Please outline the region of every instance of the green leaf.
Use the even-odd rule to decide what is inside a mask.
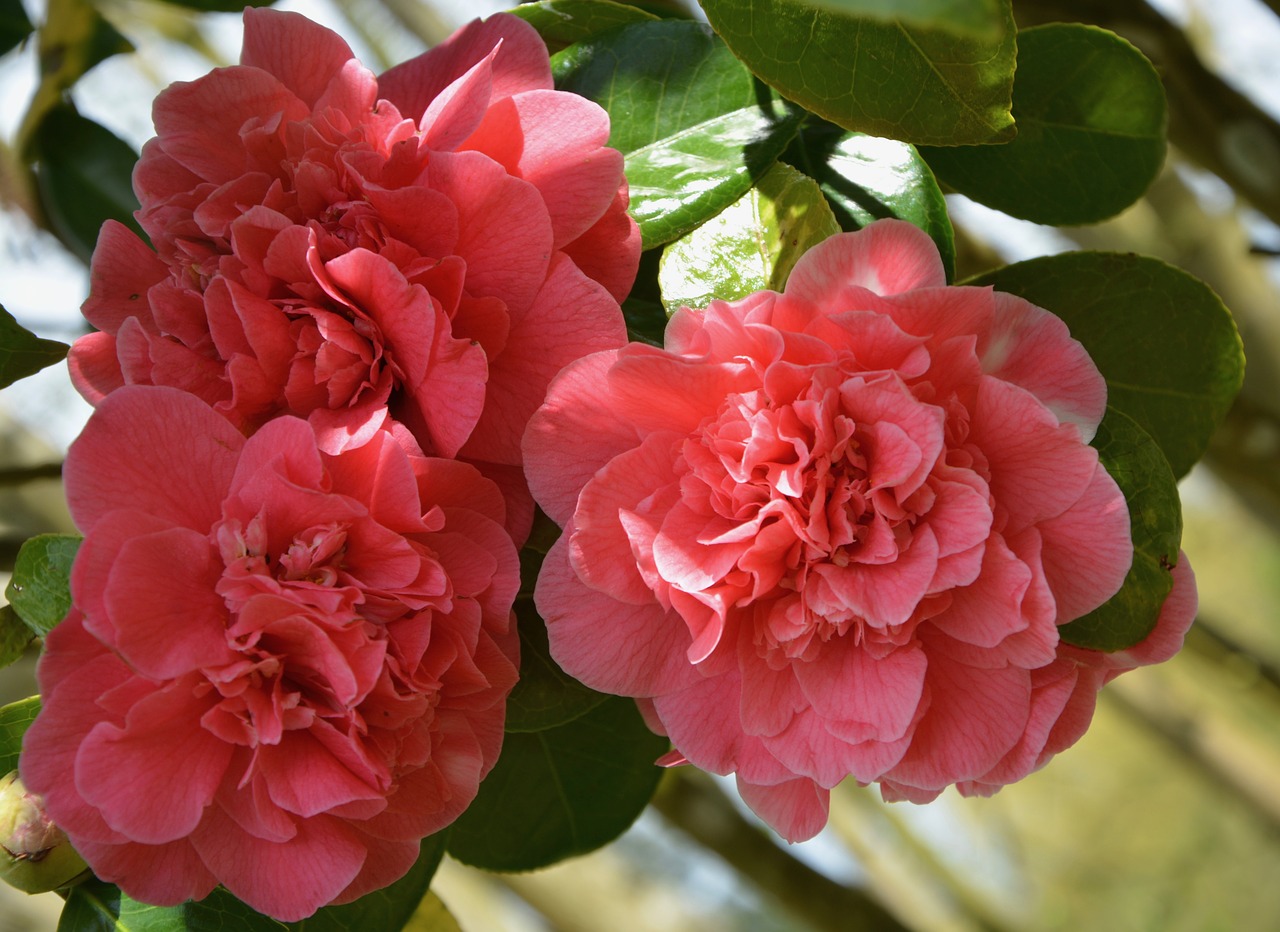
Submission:
[[[1079,24],[1056,23],[1023,30],[1018,37],[1018,69],[1013,91],[1013,113],[1019,130],[1016,138],[1006,146],[929,149],[923,153],[940,178],[958,191],[990,207],[1024,219],[1057,225],[1093,223],[1114,215],[1140,198],[1162,167],[1165,155],[1166,103],[1161,81],[1151,63],[1127,41],[1101,28]]]
[[[612,129],[609,143],[624,154],[631,201],[630,212],[640,226],[645,250],[676,238],[721,211],[749,189],[753,181],[771,166],[796,131],[803,114],[771,98],[727,48],[701,23],[666,20],[625,26],[571,46],[552,60],[557,86],[599,102],[610,115]]]
[[[521,656],[520,677],[507,702],[506,732],[536,732],[566,724],[602,704],[609,697],[587,687],[563,672],[550,655],[545,625],[530,599],[519,599],[515,606],[519,628]]]
[[[40,711],[40,696],[33,696],[0,707],[0,776],[17,768],[23,735]]]
[[[998,37],[1004,28],[1000,0],[812,0],[813,5],[832,9],[852,16],[891,21],[898,20],[916,26],[931,27],[984,38]]]
[[[22,657],[27,647],[35,637],[34,633],[18,614],[11,605],[0,606],[0,668],[10,665]],[[8,771],[0,771],[1,775]]]
[[[1061,639],[1076,646],[1105,651],[1124,650],[1140,642],[1155,626],[1161,608],[1173,585],[1170,571],[1178,560],[1182,528],[1181,508],[1176,481],[1168,463],[1155,441],[1132,419],[1110,407],[1093,442],[1105,467],[1124,493],[1129,510],[1134,552],[1134,562],[1119,592],[1093,612],[1058,628]]]
[[[26,13],[21,0],[0,0],[0,54],[4,54],[14,48],[27,38],[34,29]]]
[[[444,832],[424,839],[419,857],[404,877],[387,887],[346,905],[325,907],[306,919],[291,923],[282,922],[256,912],[220,887],[204,900],[171,907],[155,907],[133,900],[113,885],[94,880],[73,888],[63,909],[58,932],[286,932],[344,932],[367,929],[391,932],[404,928],[423,899],[445,849]]]
[[[943,194],[931,170],[913,146],[896,140],[847,132],[829,123],[812,121],[806,124],[783,158],[818,181],[843,230],[858,230],[877,219],[892,217],[907,220],[929,233],[939,250],[949,279],[953,276],[955,251],[954,234]]]
[[[653,762],[668,749],[668,741],[648,731],[632,699],[612,697],[590,712],[558,728],[530,733],[507,734],[501,758],[480,788],[479,796],[452,827],[448,852],[461,861],[487,870],[510,871],[532,870],[602,846],[626,830],[650,800],[661,772]]]
[[[816,181],[785,164],[776,164],[739,200],[706,223],[666,247],[659,270],[659,282],[668,314],[683,306],[703,308],[714,298],[733,300],[763,289],[781,291],[792,268],[807,249],[841,230]]]
[[[1158,443],[1177,477],[1182,477],[1207,449],[1210,436],[1221,422],[1239,390],[1243,377],[1244,359],[1240,338],[1230,314],[1210,288],[1189,274],[1153,258],[1126,254],[1079,252],[1034,259],[989,272],[970,283],[994,285],[998,290],[1014,293],[1060,316],[1091,356],[1108,383],[1108,403],[1136,421]]]
[[[227,12],[238,13],[246,7],[262,7],[271,6],[276,0],[163,0],[170,5],[182,7],[202,12]]]
[[[844,128],[919,144],[958,145],[1002,142],[1015,134],[1010,108],[1015,60],[1015,30],[1008,0],[998,0],[998,28],[990,38],[957,35],[952,30],[858,17],[796,0],[702,0],[702,7],[715,30],[755,74],[787,98]]]
[[[87,262],[96,243],[99,230],[105,220],[116,219],[144,236],[132,214],[140,206],[132,188],[132,172],[138,156],[129,145],[100,125],[80,115],[69,105],[60,105],[49,110],[36,133],[33,152],[38,160],[37,181],[42,204],[59,239],[73,252]]]
[[[71,567],[82,538],[78,535],[44,534],[28,539],[20,548],[5,595],[11,605],[36,635],[44,636],[65,617],[71,606],[70,581]]]
[[[555,52],[614,28],[632,23],[655,20],[659,18],[636,7],[604,0],[540,0],[540,2],[523,3],[510,11],[535,27],[551,52]]]
[[[65,358],[70,347],[57,341],[40,338],[23,328],[7,310],[0,306],[0,389],[58,362]]]

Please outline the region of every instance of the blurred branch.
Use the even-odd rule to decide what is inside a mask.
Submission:
[[[1272,221],[1280,224],[1280,125],[1253,102],[1204,65],[1185,32],[1142,0],[1028,0],[1014,4],[1019,26],[1059,21],[1086,22],[1107,28],[1127,38],[1151,59],[1162,76],[1169,102],[1169,133],[1171,141],[1197,162],[1220,177]],[[1269,4],[1275,10],[1280,4],[1273,0]]]
[[[1264,682],[1280,694],[1280,666],[1261,657],[1254,650],[1225,633],[1219,626],[1200,615],[1187,634],[1186,647],[1221,665],[1244,662]]]
[[[869,895],[831,880],[786,853],[762,830],[747,822],[708,777],[685,767],[671,771],[652,803],[665,820],[729,863],[760,890],[776,899],[782,907],[817,930],[836,932],[906,932],[907,928]]]
[[[1263,517],[1274,526],[1280,528],[1280,421],[1271,410],[1263,409],[1245,391],[1236,401],[1224,422],[1212,438],[1207,460],[1212,466],[1250,506],[1260,511]]]
[[[428,46],[435,46],[448,38],[453,31],[452,25],[430,5],[416,0],[382,0],[382,5],[407,29]]]
[[[51,463],[28,467],[15,467],[0,469],[0,487],[6,487],[17,486],[41,479],[60,479],[62,474],[62,463]]]

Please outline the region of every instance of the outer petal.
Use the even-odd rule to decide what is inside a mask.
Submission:
[[[945,271],[936,247],[926,233],[909,222],[892,219],[875,223],[855,233],[831,237],[806,252],[790,274],[785,291],[787,296],[807,300],[825,309],[827,314],[859,309],[859,292],[864,289],[878,295],[892,295],[946,284]]]
[[[244,40],[241,58],[242,65],[258,68],[273,74],[297,97],[309,106],[314,106],[333,79],[354,56],[346,42],[337,34],[297,13],[249,8],[244,13]]]
[[[738,777],[737,787],[742,799],[758,816],[772,827],[789,842],[801,842],[813,837],[824,827],[828,819],[830,791],[821,787],[812,780],[801,778],[770,786],[747,783]]]

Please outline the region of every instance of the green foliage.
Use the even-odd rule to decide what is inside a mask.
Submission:
[[[33,153],[38,161],[37,177],[42,204],[54,231],[68,248],[87,263],[95,246],[99,230],[105,220],[115,219],[130,226],[142,237],[143,233],[132,214],[140,205],[132,189],[131,176],[138,156],[129,145],[102,126],[78,114],[72,106],[60,105],[48,111],[36,132]]]
[[[953,276],[955,252],[954,234],[942,192],[929,167],[913,146],[896,140],[847,132],[829,123],[811,120],[805,124],[783,158],[818,181],[843,230],[858,230],[877,219],[895,217],[912,222],[930,235],[939,250],[949,279]]]
[[[82,538],[78,535],[44,534],[28,539],[20,548],[5,596],[26,624],[38,635],[44,636],[65,617],[71,606],[70,575],[73,562]]]
[[[1074,337],[1084,345],[1108,383],[1108,404],[1134,419],[1159,445],[1177,477],[1182,477],[1205,452],[1211,435],[1221,422],[1242,384],[1244,360],[1239,334],[1226,307],[1203,282],[1156,259],[1128,254],[1078,252],[1033,259],[986,273],[973,282],[1017,294],[1063,318]]]
[[[1002,0],[990,22],[996,27],[989,38],[959,34],[953,30],[858,17],[796,0],[703,0],[702,6],[715,30],[754,73],[790,100],[845,128],[918,144],[943,145],[985,144],[1009,140],[1015,132],[1010,112],[1015,62],[1015,31],[1008,0]]]
[[[32,31],[33,27],[26,13],[21,0],[0,0],[0,54],[6,53],[25,40]]]
[[[1178,559],[1182,529],[1181,509],[1177,485],[1167,460],[1153,439],[1133,419],[1110,407],[1093,442],[1105,467],[1124,493],[1129,512],[1135,559],[1120,591],[1097,610],[1058,628],[1063,640],[1076,646],[1106,651],[1123,650],[1140,642],[1155,626],[1159,612],[1173,585],[1170,571]]]
[[[0,606],[0,668],[10,665],[18,660],[35,637],[34,633],[18,614],[11,605]]]
[[[633,6],[615,3],[610,0],[539,0],[539,2],[521,4],[510,11],[535,27],[551,52],[556,52],[572,44],[592,38],[611,29],[629,24],[656,20],[658,17]]]
[[[664,20],[621,27],[570,47],[552,59],[557,86],[600,102],[613,121],[609,144],[624,153],[631,200],[630,211],[640,227],[646,249],[674,239],[713,216],[745,193],[779,156],[795,132],[803,115],[775,100],[753,80],[749,72],[705,26],[693,22]]]
[[[505,728],[509,732],[536,732],[563,725],[594,709],[609,697],[590,689],[563,672],[550,655],[545,625],[529,599],[520,599],[515,606],[519,627],[521,653],[520,677],[508,700]]]
[[[37,695],[0,707],[0,774],[7,773],[17,768],[23,735],[40,710],[40,700]]]
[[[923,153],[940,177],[953,188],[988,206],[1022,218],[1048,224],[1063,225],[1096,222],[1116,214],[1141,197],[1162,166],[1165,153],[1166,102],[1161,82],[1152,65],[1136,48],[1111,32],[1090,25],[1057,23],[1023,30],[1018,36],[1018,69],[1013,91],[1013,112],[1018,128],[1017,138],[1005,146],[928,149]]]
[[[40,338],[23,328],[7,310],[0,306],[0,389],[58,362],[65,358],[69,347],[57,341]]]
[[[162,0],[170,5],[182,7],[202,12],[239,12],[246,7],[262,7],[271,6],[276,0]]]
[[[448,853],[466,863],[489,870],[506,871],[532,870],[599,847],[616,838],[634,821],[652,796],[661,772],[653,762],[667,750],[667,740],[648,731],[632,700],[612,696],[591,711],[559,727],[531,733],[506,734],[502,756],[480,788],[478,798],[452,826]]]
[[[703,308],[714,298],[733,300],[762,289],[781,291],[792,268],[806,249],[841,230],[815,181],[785,164],[777,164],[742,198],[708,222],[666,247],[659,270],[659,284],[668,314],[682,305]]]
[[[988,39],[999,36],[1004,29],[1000,0],[811,0],[815,6],[825,7],[854,16],[891,21],[900,21],[917,26],[929,27]]]

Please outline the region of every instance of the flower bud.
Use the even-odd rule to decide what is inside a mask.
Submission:
[[[40,893],[72,885],[88,874],[87,865],[71,845],[65,833],[55,825],[45,812],[41,795],[27,792],[17,772],[12,771],[0,779],[0,876],[9,884],[28,893]]]

